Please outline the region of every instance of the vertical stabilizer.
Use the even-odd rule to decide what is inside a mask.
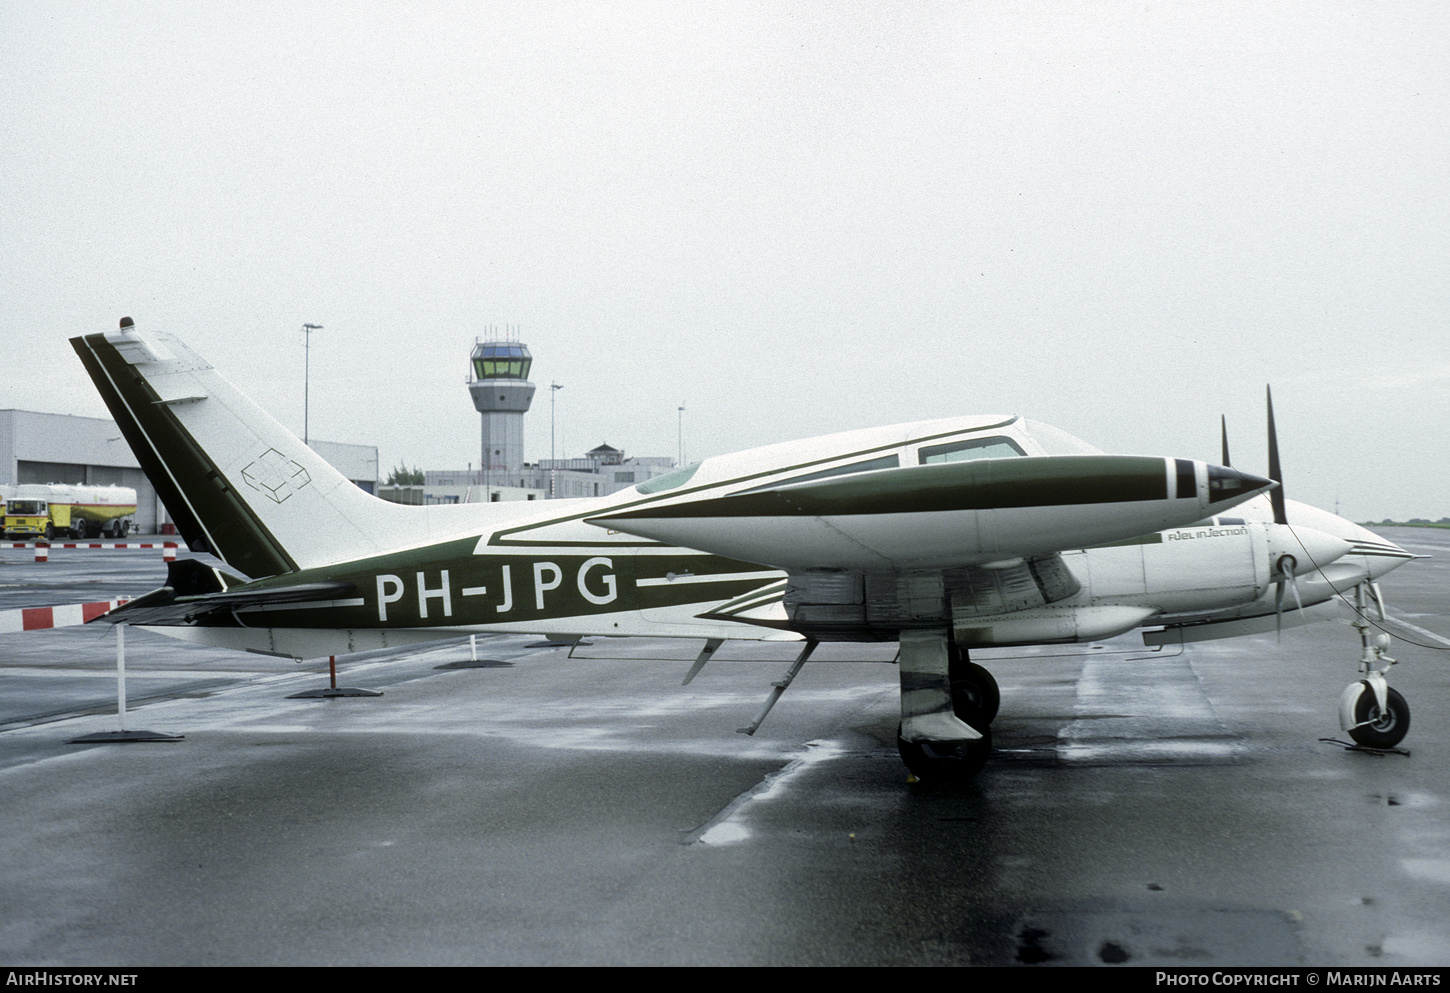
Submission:
[[[120,331],[74,338],[72,344],[190,548],[208,551],[250,576],[260,577],[343,561],[407,543],[410,522],[418,532],[423,514],[408,519],[405,508],[383,502],[360,490],[172,335],[138,330],[125,320]]]

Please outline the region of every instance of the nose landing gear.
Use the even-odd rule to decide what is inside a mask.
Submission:
[[[1396,660],[1388,656],[1389,636],[1381,633],[1370,638],[1370,625],[1365,616],[1371,598],[1381,619],[1385,619],[1383,602],[1377,586],[1367,581],[1356,586],[1355,599],[1356,617],[1352,624],[1360,633],[1363,651],[1358,666],[1363,677],[1346,687],[1341,695],[1339,706],[1341,726],[1360,747],[1378,749],[1392,749],[1405,737],[1410,725],[1410,710],[1402,695],[1388,686],[1385,675]]]

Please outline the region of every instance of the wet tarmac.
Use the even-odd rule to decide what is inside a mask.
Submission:
[[[1433,559],[1408,564],[1383,581],[1397,636],[1391,679],[1414,711],[1406,756],[1344,751],[1335,706],[1359,655],[1356,633],[1337,622],[1151,654],[1132,636],[1090,649],[976,654],[1003,686],[994,759],[969,787],[910,785],[895,752],[897,689],[892,646],[824,645],[752,739],[739,734],[790,662],[790,646],[727,645],[688,688],[679,683],[700,643],[600,640],[574,654],[515,636],[479,639],[480,667],[469,667],[466,641],[341,659],[341,683],[384,691],[382,697],[297,701],[288,695],[327,684],[323,666],[183,645],[142,631],[127,634],[128,726],[186,735],[176,744],[73,745],[68,738],[117,728],[114,635],[95,626],[0,636],[0,960],[10,965],[419,964],[1085,965],[1450,965],[1450,530],[1384,529],[1385,537]],[[57,552],[42,566],[23,551],[0,551],[0,610],[137,595],[161,583],[159,552]]]

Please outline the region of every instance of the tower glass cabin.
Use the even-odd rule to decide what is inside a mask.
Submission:
[[[475,380],[505,379],[528,380],[532,358],[527,346],[517,342],[480,342],[474,349],[471,360]]]
[[[509,481],[510,476],[518,477],[523,465],[523,417],[530,407],[536,386],[527,380],[533,359],[526,345],[516,341],[478,341],[471,355],[469,388],[475,407],[481,413],[481,469],[486,481],[494,485],[520,485],[520,478]]]

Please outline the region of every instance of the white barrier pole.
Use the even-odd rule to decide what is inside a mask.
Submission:
[[[126,692],[125,694],[125,659],[124,636],[125,624],[116,624],[117,642],[117,668],[118,690],[118,715],[120,731],[125,733]]]

